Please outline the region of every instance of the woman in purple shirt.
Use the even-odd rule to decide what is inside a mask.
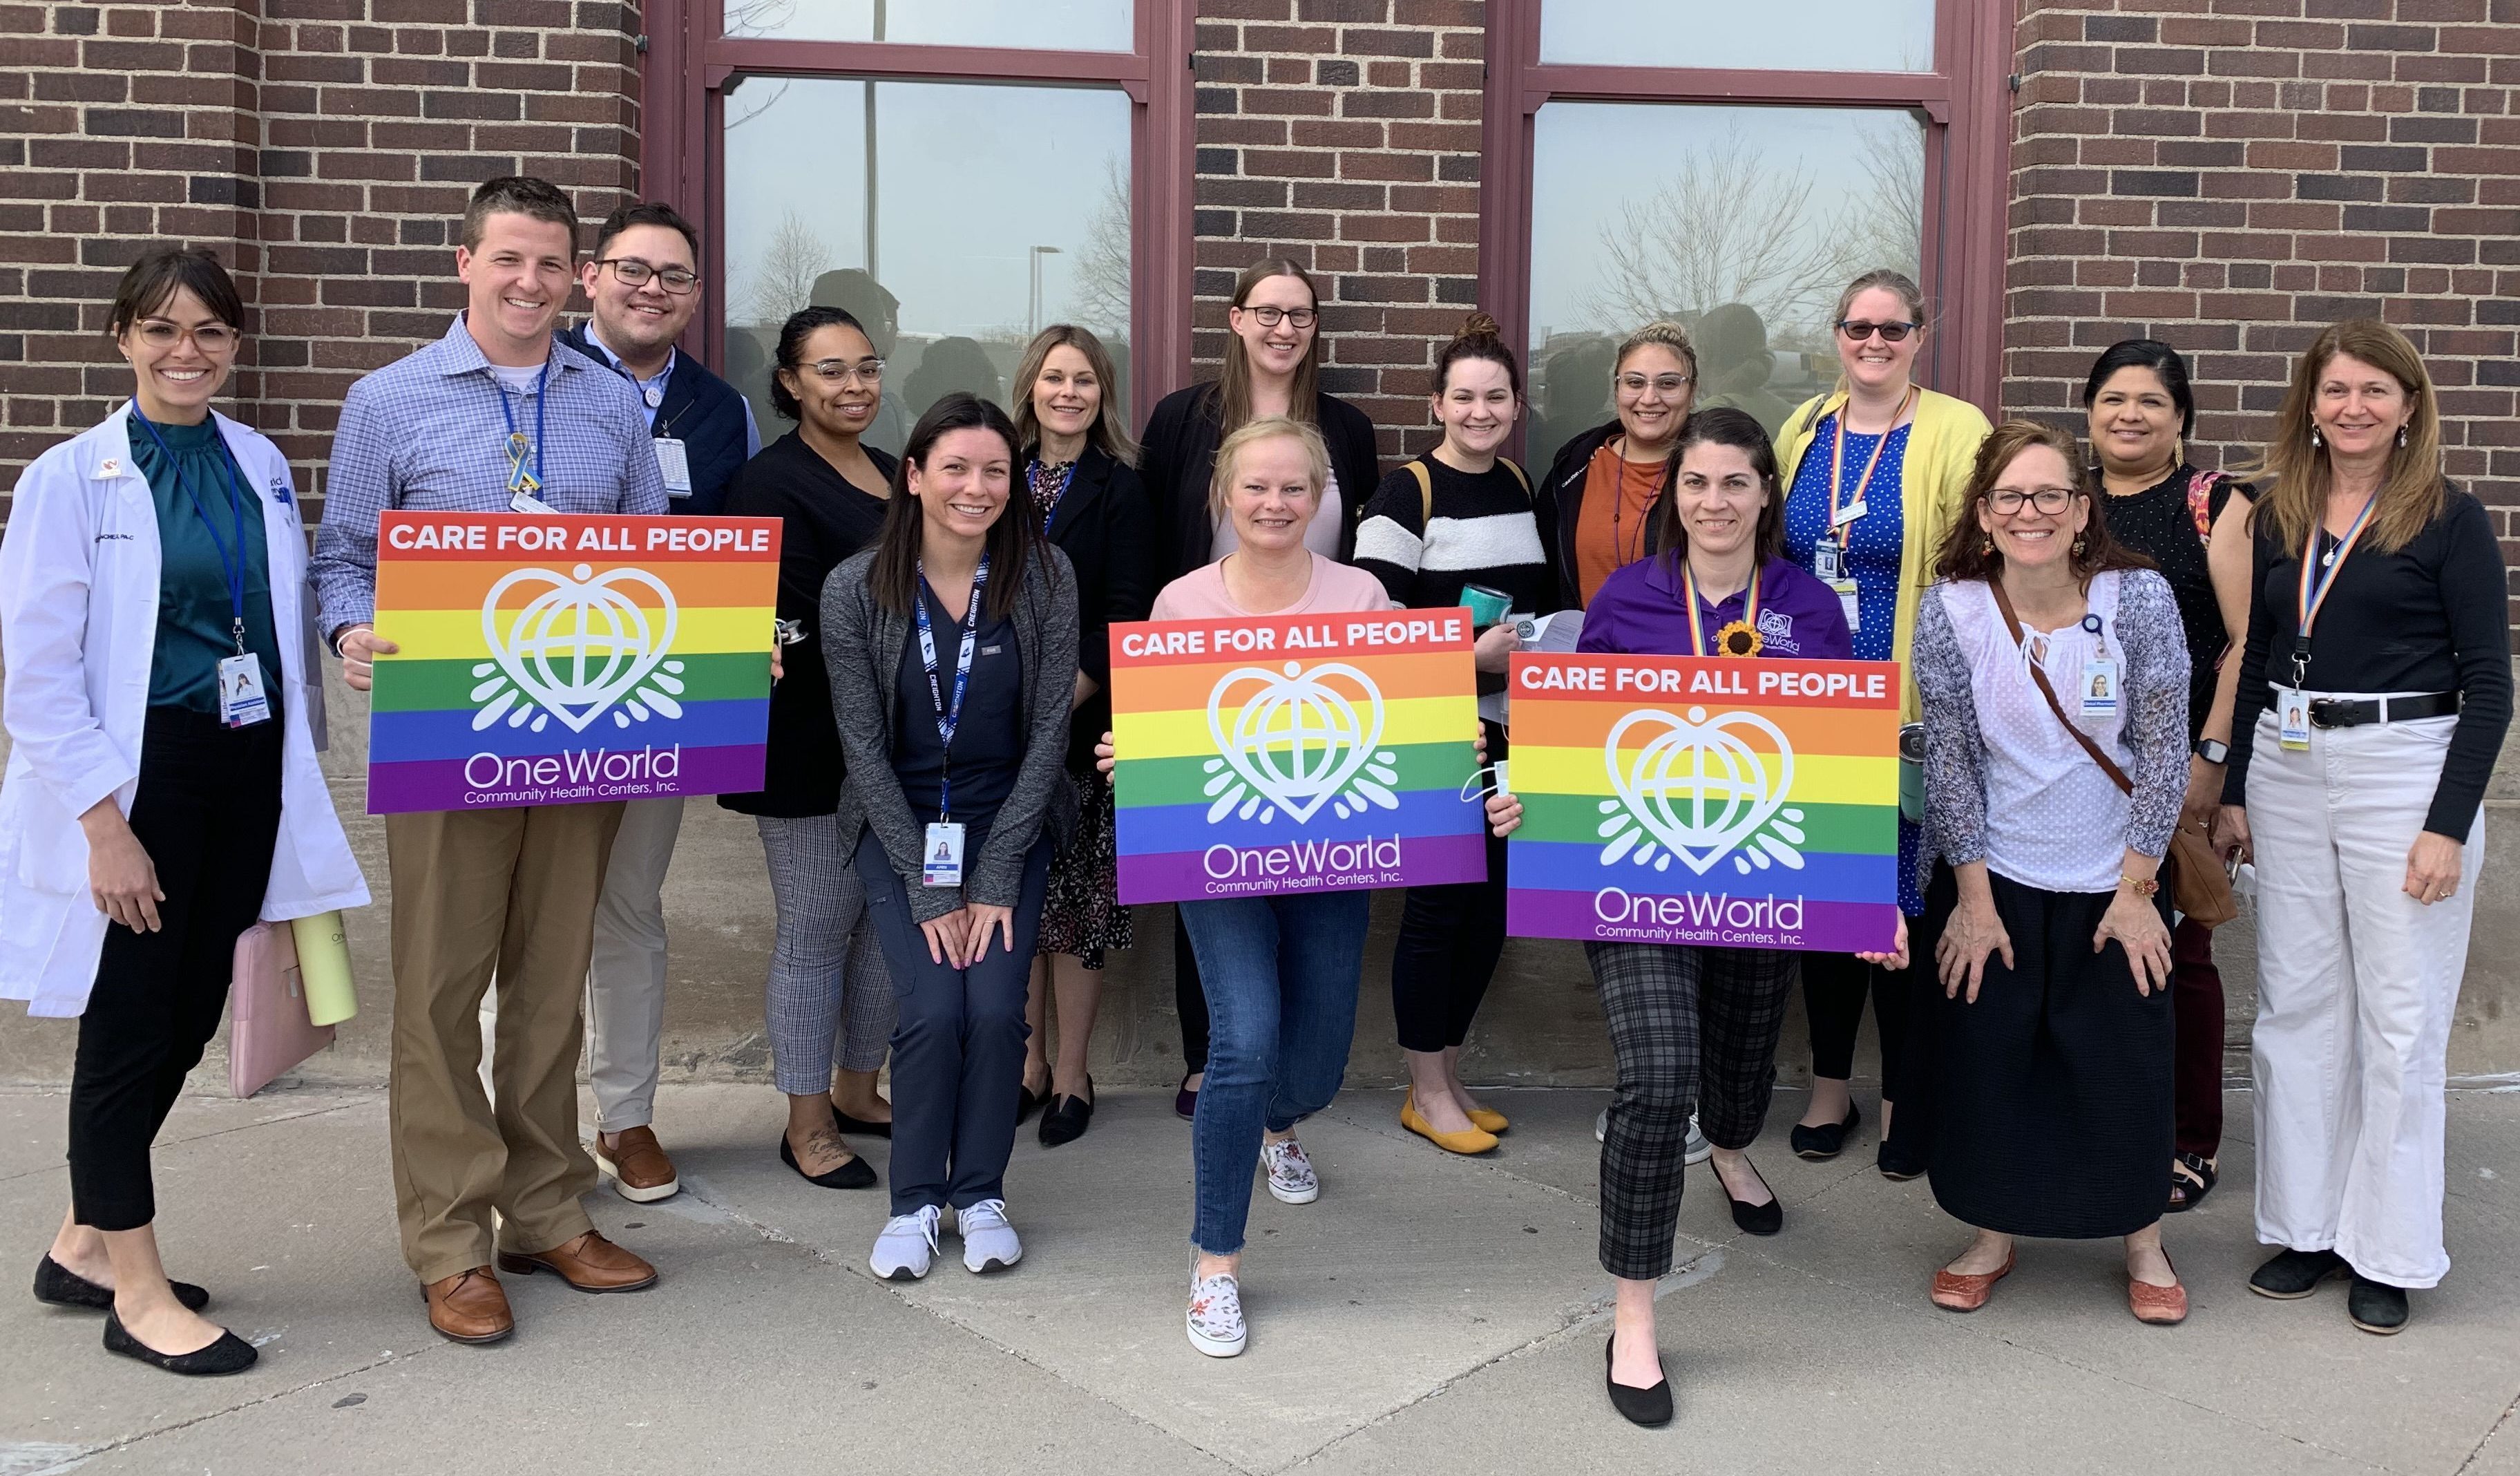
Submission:
[[[1714,1150],[1712,1164],[1736,1224],[1750,1234],[1771,1235],[1782,1228],[1782,1207],[1743,1151],[1760,1132],[1775,1078],[1775,1055],[1799,955],[1779,950],[1595,942],[1586,944],[1617,1059],[1617,1092],[1608,1113],[1601,1159],[1601,1261],[1618,1287],[1607,1378],[1613,1407],[1639,1425],[1665,1424],[1673,1409],[1654,1336],[1653,1287],[1671,1269],[1691,1104]],[[1853,646],[1840,602],[1830,587],[1783,558],[1783,499],[1771,443],[1757,420],[1739,409],[1718,408],[1693,413],[1681,431],[1655,555],[1615,571],[1586,607],[1581,652],[1649,655],[1852,659]],[[1500,836],[1519,825],[1521,802],[1506,794],[1490,801],[1489,817]]]

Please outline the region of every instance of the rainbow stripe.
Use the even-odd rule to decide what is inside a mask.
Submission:
[[[1111,626],[1120,900],[1126,903],[1244,897],[1479,880],[1486,876],[1480,807],[1461,797],[1475,768],[1476,703],[1469,612],[1460,609],[1146,623]]]
[[[762,784],[781,520],[387,512],[380,522],[376,631],[401,650],[377,662],[370,727],[369,813],[457,809],[751,791]]]
[[[1524,802],[1524,821],[1508,842],[1508,932],[1517,936],[1848,951],[1890,948],[1896,931],[1899,672],[1896,664],[1724,658],[1516,655],[1512,669],[1510,787]]]

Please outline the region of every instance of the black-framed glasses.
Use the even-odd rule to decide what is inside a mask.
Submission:
[[[819,360],[805,367],[818,378],[834,385],[857,381],[870,386],[879,385],[885,369],[885,361],[880,358],[870,358],[854,362],[836,359]]]
[[[2001,517],[2018,514],[2026,502],[2040,513],[2050,515],[2060,514],[2066,510],[2075,494],[2074,488],[2048,486],[2030,489],[1999,487],[1988,492],[1986,499],[1992,511]]]
[[[1896,321],[1877,323],[1862,320],[1840,320],[1835,326],[1848,341],[1859,343],[1877,333],[1885,343],[1897,343],[1903,341],[1920,325],[1913,322]]]
[[[234,350],[242,337],[235,328],[220,322],[207,322],[189,329],[163,318],[147,318],[133,325],[133,331],[142,342],[153,348],[171,349],[188,337],[203,354],[218,355]]]
[[[1240,309],[1255,318],[1264,327],[1275,328],[1282,321],[1300,329],[1310,329],[1318,320],[1317,308],[1282,308],[1272,304]]]
[[[635,287],[644,285],[653,278],[667,294],[688,295],[696,290],[698,279],[695,271],[676,265],[659,268],[641,258],[603,258],[594,263],[600,267],[609,266],[620,281]]]

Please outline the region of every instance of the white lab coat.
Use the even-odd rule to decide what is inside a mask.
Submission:
[[[0,715],[12,744],[0,789],[0,999],[27,1000],[32,1016],[75,1017],[84,1011],[110,920],[94,904],[88,886],[88,846],[77,816],[109,795],[129,814],[134,798],[159,606],[160,543],[152,493],[131,453],[127,413],[118,405],[102,424],[43,453],[19,479],[0,551]],[[326,787],[308,719],[323,704],[322,670],[303,636],[307,548],[285,459],[269,439],[221,415],[215,419],[249,491],[263,497],[273,616],[282,665],[285,723],[282,822],[260,916],[274,922],[366,903],[370,898]]]

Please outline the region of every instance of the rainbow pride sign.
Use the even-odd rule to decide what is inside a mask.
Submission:
[[[1891,948],[1897,925],[1897,735],[1901,680],[1896,663],[1518,654],[1511,661],[1509,787],[1523,800],[1524,821],[1508,841],[1508,933],[1517,936],[1851,952]]]
[[[444,810],[751,791],[762,785],[781,520],[763,519],[385,512],[379,529],[376,631],[401,650],[376,662],[370,732],[369,813]]]
[[[1476,704],[1470,613],[1456,609],[1140,623],[1110,627],[1120,899],[1124,903],[1248,897],[1482,880],[1486,876],[1481,806],[1461,796],[1475,767]]]

